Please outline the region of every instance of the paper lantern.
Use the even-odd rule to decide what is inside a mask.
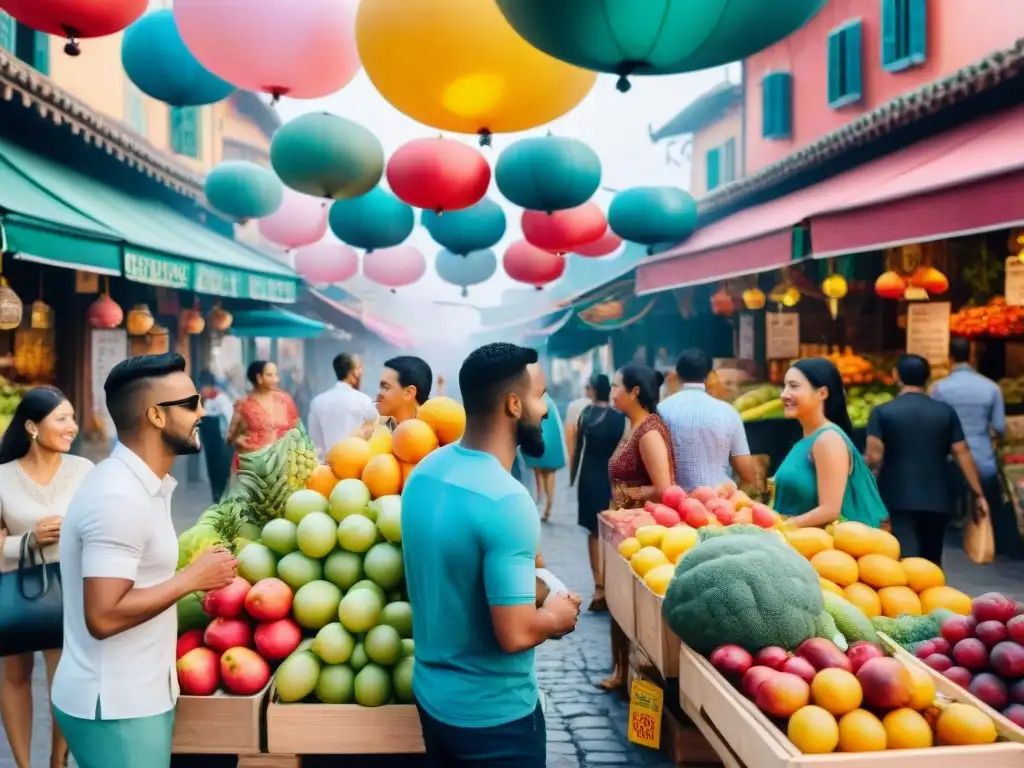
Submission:
[[[155,320],[149,308],[145,303],[137,304],[127,313],[126,322],[126,329],[131,336],[142,336],[148,333],[155,324]]]
[[[898,300],[902,298],[907,287],[905,280],[897,273],[891,270],[883,273],[878,277],[875,283],[875,291],[878,296],[882,298]]]
[[[294,256],[294,267],[296,272],[314,285],[327,285],[343,282],[359,273],[359,258],[357,252],[350,246],[337,240],[331,233],[320,241],[297,249]]]
[[[352,121],[326,113],[308,113],[290,121],[276,132],[271,142],[270,155],[272,167],[284,184],[299,192],[324,198],[345,199],[363,195],[377,185],[384,171],[384,152],[380,141],[366,128]]]
[[[712,313],[717,316],[728,317],[735,313],[735,303],[731,295],[723,288],[719,288],[710,298],[710,302]]]
[[[417,282],[426,273],[426,262],[421,252],[411,245],[399,245],[399,246],[377,250],[364,256],[362,268],[364,277],[371,281],[394,290]]]
[[[766,297],[763,291],[755,287],[755,288],[744,290],[742,294],[742,299],[745,307],[749,310],[758,310],[763,309],[766,303]]]
[[[438,253],[435,262],[435,270],[440,278],[445,282],[460,287],[462,297],[468,296],[468,288],[485,282],[493,276],[497,269],[497,259],[492,250],[477,250],[464,255],[460,255],[445,249]]]
[[[587,95],[596,80],[594,73],[566,65],[532,47],[509,26],[493,2],[477,0],[433,0],[419,3],[406,0],[362,0],[356,17],[356,34],[360,58],[372,83],[388,102],[412,119],[441,130],[480,135],[485,144],[492,133],[518,132],[543,125],[569,112]]]
[[[124,313],[122,309],[107,293],[103,293],[87,308],[86,319],[89,325],[94,328],[107,330],[117,328],[122,322],[124,318]]]
[[[601,257],[611,254],[619,249],[622,245],[623,240],[606,226],[605,232],[598,238],[592,241],[574,247],[573,252],[578,255],[586,257]]]
[[[692,196],[684,190],[673,187],[635,187],[616,194],[609,208],[608,221],[612,230],[623,239],[651,246],[677,243],[687,238],[694,230],[697,220],[697,205]]]
[[[590,199],[600,186],[602,171],[600,159],[588,145],[575,139],[550,135],[518,140],[502,151],[495,166],[495,180],[499,190],[511,203],[529,210],[550,211],[566,209],[580,205]]]
[[[506,230],[506,216],[500,205],[485,197],[471,207],[438,215],[428,210],[423,211],[421,222],[436,242],[452,253],[463,256],[476,251],[481,251],[491,248],[501,240]]]
[[[514,29],[538,49],[566,62],[591,70],[619,75],[619,91],[629,90],[628,75],[661,75],[696,71],[740,60],[784,38],[803,25],[825,5],[827,0],[664,0],[658,2],[638,2],[626,0],[496,0],[497,6]]]
[[[226,332],[231,326],[233,322],[233,316],[218,304],[211,310],[207,318],[208,325],[212,331],[219,333]]]
[[[823,294],[828,298],[838,300],[846,297],[848,293],[848,285],[844,276],[838,273],[826,277],[821,286]]]
[[[198,335],[202,334],[206,326],[205,320],[197,307],[183,310],[179,319],[179,329],[185,335]]]
[[[206,176],[204,187],[207,201],[213,208],[229,217],[243,221],[254,218],[263,218],[277,211],[282,205],[284,190],[282,183],[272,171],[264,167],[248,161],[224,161],[212,169]]]
[[[931,296],[943,295],[949,288],[949,280],[942,272],[934,267],[926,266],[917,269],[911,279],[912,285],[923,289]]]
[[[258,229],[261,235],[269,241],[286,248],[295,248],[319,241],[327,231],[328,203],[321,199],[301,194],[285,187],[283,191],[282,203],[276,211],[258,222]]]
[[[608,226],[606,218],[600,208],[591,201],[576,207],[547,213],[540,211],[523,211],[521,224],[524,239],[532,245],[561,254],[572,252],[578,245],[591,242],[602,236]]]
[[[539,289],[546,285],[559,279],[564,274],[566,263],[565,257],[547,250],[535,246],[524,240],[511,244],[503,256],[503,268],[510,278],[516,281],[532,285]]]
[[[153,98],[176,107],[201,106],[221,101],[235,91],[234,86],[211,73],[197,61],[180,37],[171,10],[160,10],[145,15],[126,29],[122,39],[121,60],[125,73],[140,91]]]
[[[376,187],[364,195],[352,199],[336,201],[330,208],[328,219],[330,228],[338,239],[354,247],[372,251],[379,248],[388,248],[399,245],[407,239],[416,224],[413,208],[382,188]]]
[[[210,71],[242,89],[270,94],[276,99],[282,96],[301,99],[319,98],[339,91],[352,80],[360,66],[355,44],[354,21],[358,0],[245,0],[175,0],[173,8],[174,17],[182,38],[195,57]]]
[[[105,0],[101,2],[94,0],[3,0],[2,10],[22,24],[35,30],[68,39],[63,51],[72,57],[80,54],[78,39],[104,37],[122,31],[142,15],[149,4],[149,0]]]
[[[0,276],[0,330],[13,330],[20,326],[24,311],[23,303],[18,295],[10,286],[5,277]]]
[[[386,176],[390,189],[399,199],[415,207],[440,213],[465,209],[480,201],[487,192],[491,179],[491,167],[477,149],[452,140],[433,138],[411,141],[399,148],[387,163]]]
[[[34,330],[50,330],[52,326],[53,309],[43,299],[39,298],[33,302],[30,308],[30,328]]]

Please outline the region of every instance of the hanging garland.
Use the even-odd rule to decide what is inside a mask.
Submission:
[[[589,322],[580,317],[580,322],[596,330],[605,331],[614,331],[624,329],[642,320],[654,307],[656,299],[652,298],[647,303],[639,312],[632,317],[615,322],[601,324]]]

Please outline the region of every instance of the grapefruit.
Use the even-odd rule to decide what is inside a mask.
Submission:
[[[412,638],[412,613],[410,604],[405,601],[396,601],[386,604],[380,616],[380,624],[385,624],[395,628],[403,639],[408,639]]]
[[[396,663],[402,656],[402,639],[396,629],[385,624],[381,624],[370,629],[364,639],[364,647],[370,661],[385,667],[389,667]]]
[[[310,649],[327,664],[343,664],[349,660],[355,647],[355,640],[338,621],[334,621],[323,626],[318,632]]]
[[[414,666],[414,659],[410,656],[404,656],[394,667],[392,671],[392,683],[396,700],[401,703],[412,703],[414,699],[412,687],[412,682]]]
[[[348,665],[353,671],[357,673],[365,667],[369,662],[366,652],[362,643],[358,641],[349,660]]]
[[[361,476],[362,481],[368,488],[373,499],[389,495],[396,495],[400,492],[402,483],[402,473],[398,460],[392,454],[381,454],[371,458],[363,470]]]
[[[372,591],[367,589],[354,589],[342,598],[336,609],[338,618],[345,629],[353,633],[365,633],[377,625],[383,609],[384,603],[382,599]]]
[[[292,612],[297,623],[304,628],[318,630],[336,619],[339,604],[341,600],[341,591],[336,585],[324,580],[316,580],[306,584],[296,591],[293,601]]]
[[[277,564],[277,576],[295,591],[307,583],[323,578],[323,568],[320,561],[309,557],[301,552],[295,551],[284,556]]]
[[[337,523],[327,514],[323,512],[313,512],[303,517],[297,528],[297,542],[299,550],[311,558],[322,558],[328,555],[335,547],[337,543]]]
[[[308,489],[304,489],[293,492],[285,503],[284,518],[297,525],[306,515],[312,512],[328,512],[327,498],[316,491]]]
[[[371,498],[370,490],[360,479],[350,478],[338,482],[331,494],[329,500],[329,513],[335,520],[339,522],[349,515],[356,514],[365,514]]]
[[[368,589],[377,595],[383,604],[388,602],[385,591],[378,585],[369,579],[362,579],[354,584],[351,588],[351,591],[362,589]]]
[[[334,475],[340,480],[352,478],[359,478],[371,457],[369,442],[358,437],[348,437],[335,444],[328,452],[326,462],[330,467]]]
[[[275,684],[279,700],[286,703],[301,701],[313,692],[317,684],[321,669],[320,661],[313,653],[306,651],[297,651],[282,662],[275,675]]]
[[[404,579],[404,566],[401,548],[391,543],[384,542],[373,545],[366,553],[363,562],[363,567],[367,577],[386,590],[396,588]]]
[[[325,498],[329,498],[331,492],[339,480],[334,474],[330,466],[325,464],[316,466],[306,483],[306,488],[317,493]]]
[[[372,503],[376,510],[376,525],[380,532],[390,543],[401,543],[401,496],[383,496]]]
[[[297,525],[287,519],[280,518],[267,521],[261,535],[261,542],[278,555],[287,555],[297,550]]]
[[[425,422],[417,418],[405,421],[398,425],[392,436],[392,447],[395,457],[402,462],[410,464],[416,464],[439,446],[439,440],[433,429]]]
[[[238,574],[251,584],[255,583],[265,578],[270,578],[276,576],[277,557],[270,549],[260,542],[252,542],[244,547],[238,555]]]
[[[323,567],[324,578],[346,591],[363,578],[362,560],[358,554],[339,549],[332,552],[324,562]]]
[[[392,689],[390,675],[381,667],[373,663],[369,663],[361,669],[355,677],[354,686],[354,697],[357,704],[366,707],[376,707],[384,705],[391,699]]]
[[[334,530],[336,542],[341,545],[342,549],[355,553],[363,553],[368,551],[377,540],[378,532],[376,525],[365,516],[356,514],[347,517],[338,524]]]
[[[348,704],[352,702],[354,695],[354,686],[355,674],[349,667],[344,664],[325,665],[321,670],[313,694],[322,702],[329,704]]]
[[[434,432],[440,445],[445,445],[458,441],[463,435],[466,425],[466,414],[463,406],[453,399],[441,396],[430,399],[418,409],[417,418],[427,424]]]

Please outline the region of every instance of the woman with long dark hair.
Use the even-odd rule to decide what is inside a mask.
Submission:
[[[787,518],[786,525],[792,527],[823,527],[839,519],[862,522],[872,527],[888,527],[888,515],[878,491],[875,479],[852,441],[853,429],[849,415],[841,375],[833,363],[823,358],[809,358],[795,362],[787,373],[781,397],[786,418],[799,420],[804,437],[796,443],[775,473],[775,509]]]
[[[261,360],[251,363],[247,370],[247,378],[252,388],[250,394],[236,403],[233,416],[228,428],[227,441],[239,454],[257,451],[278,440],[299,423],[299,413],[291,397],[279,389],[280,377],[275,363]]]
[[[0,528],[6,529],[7,535],[3,543],[0,570],[7,572],[18,569],[22,544],[41,553],[47,563],[58,562],[58,544],[63,516],[80,483],[93,465],[89,460],[67,454],[79,431],[73,408],[58,388],[38,387],[27,392],[15,411],[11,422],[0,441]],[[3,679],[0,685],[0,714],[16,765],[20,768],[30,768],[31,740],[33,728],[32,680],[34,653],[3,658]],[[50,767],[56,768],[65,764],[68,748],[55,722],[53,726]],[[40,649],[43,653],[48,678],[51,682],[60,654],[60,650]]]

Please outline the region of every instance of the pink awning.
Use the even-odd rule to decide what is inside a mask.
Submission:
[[[378,319],[348,307],[342,303],[333,300],[319,291],[310,289],[310,293],[318,299],[337,311],[360,322],[365,328],[387,342],[398,348],[409,348],[413,346],[409,335],[405,329],[383,320]]]

